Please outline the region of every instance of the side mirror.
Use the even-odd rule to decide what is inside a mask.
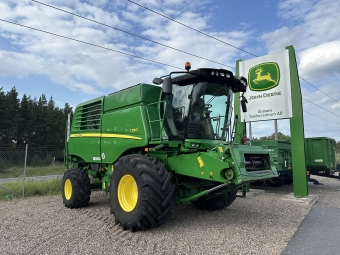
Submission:
[[[163,81],[162,89],[164,94],[172,94],[172,82],[171,78],[164,78]]]
[[[160,78],[154,78],[153,81],[153,83],[159,85],[163,83],[163,80]]]
[[[247,112],[247,105],[246,107],[247,99],[246,98],[242,98],[240,102],[241,102],[242,113],[243,112]]]

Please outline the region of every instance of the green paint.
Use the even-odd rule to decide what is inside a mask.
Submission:
[[[336,161],[335,148],[336,142],[334,139],[325,137],[314,137],[312,138],[305,138],[305,144],[306,160],[307,170],[311,171],[313,175],[314,174],[321,175],[326,175],[330,173],[329,171],[336,169]]]
[[[291,143],[292,153],[293,176],[294,196],[299,197],[308,196],[308,190],[305,158],[304,137],[303,113],[301,92],[297,67],[296,62],[295,51],[292,45],[285,48],[289,50],[289,62],[290,70],[291,84],[292,106],[293,116],[290,120]]]
[[[78,105],[75,112],[70,131],[70,137],[65,150],[68,167],[81,167],[87,169],[88,173],[101,181],[101,189],[107,192],[107,188],[110,184],[110,174],[114,169],[114,165],[122,155],[135,154],[147,154],[152,157],[156,157],[165,164],[167,169],[175,174],[172,181],[176,183],[175,199],[179,204],[206,195],[205,191],[214,186],[224,183],[230,188],[235,188],[248,182],[276,177],[277,173],[272,156],[269,152],[258,146],[248,146],[235,144],[231,141],[227,141],[224,135],[229,127],[229,120],[231,112],[231,102],[233,93],[246,90],[244,84],[228,70],[198,69],[196,74],[179,76],[173,79],[173,95],[164,95],[160,87],[146,84],[139,84],[106,96],[100,97]],[[261,158],[263,165],[257,167],[253,165],[252,157]],[[244,133],[244,123],[238,126]]]
[[[266,146],[267,148],[273,152],[275,164],[278,171],[283,170],[288,170],[292,169],[292,168],[291,146],[290,141],[268,140],[256,140],[251,143],[253,145]]]
[[[248,85],[251,91],[265,91],[273,88],[277,86],[278,86],[280,79],[280,70],[278,64],[274,62],[265,62],[267,63],[262,63],[255,66],[249,69],[248,76]]]
[[[235,93],[234,100],[234,119],[236,115],[237,117],[238,118],[234,120],[234,125],[236,125],[235,136],[234,142],[241,144],[241,141],[244,136],[246,136],[246,123],[242,120],[241,119],[241,115],[240,96],[241,96],[240,93]],[[240,76],[239,64],[242,60],[240,59],[236,61],[236,76]]]

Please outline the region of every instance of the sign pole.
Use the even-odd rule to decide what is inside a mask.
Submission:
[[[278,130],[277,119],[275,119],[274,122],[275,136],[275,140],[278,140]]]
[[[294,46],[287,46],[286,48],[289,52],[289,60],[290,72],[291,84],[292,106],[293,116],[290,120],[291,146],[292,159],[293,179],[294,196],[299,197],[308,196],[308,188],[305,157],[304,136],[303,113],[302,102],[302,98],[298,72],[297,67]]]
[[[252,129],[251,122],[248,122],[249,129],[248,127],[249,133],[249,137],[248,137],[251,141],[252,139]]]

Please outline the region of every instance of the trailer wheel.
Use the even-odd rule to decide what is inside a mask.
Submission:
[[[120,158],[118,162],[114,165],[114,171],[110,176],[110,196],[111,212],[115,217],[115,222],[120,224],[123,230],[130,229],[130,231],[143,230],[157,226],[162,224],[170,217],[172,208],[174,204],[174,200],[173,195],[175,190],[175,186],[172,182],[172,173],[167,171],[165,164],[160,162],[157,158],[153,158],[141,155],[128,155]]]
[[[291,185],[293,183],[293,179],[285,179],[285,180],[284,184]]]
[[[272,178],[266,181],[266,183],[270,185],[272,187],[279,187],[283,186],[285,182],[285,178],[279,177],[275,178]]]
[[[70,169],[66,170],[63,177],[62,186],[62,192],[63,202],[66,207],[71,208],[79,208],[85,206],[89,203],[91,194],[90,181],[87,171],[81,168],[76,169]]]
[[[263,186],[261,185],[265,182],[263,181],[257,181],[249,183],[253,186]]]
[[[210,210],[210,211],[223,209],[227,207],[233,203],[235,201],[238,190],[239,189],[236,189],[231,191],[212,198],[211,199],[207,199],[204,197],[202,197],[195,201],[191,201],[192,204],[196,207],[202,210]]]

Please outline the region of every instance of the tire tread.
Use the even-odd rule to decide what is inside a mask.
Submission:
[[[62,194],[64,205],[69,208],[78,208],[86,206],[89,203],[90,199],[91,191],[91,187],[90,180],[88,176],[87,171],[82,168],[72,168],[65,171],[63,178]],[[68,200],[66,199],[64,189],[64,184],[67,179],[71,180],[72,186],[72,194],[70,199]]]
[[[165,164],[161,162],[158,158],[144,155],[132,154],[133,155],[122,156],[114,166],[115,171],[110,176],[111,185],[110,186],[110,197],[111,211],[115,217],[115,221],[121,225],[123,229],[130,229],[130,231],[143,230],[158,226],[166,221],[171,215],[172,209],[174,205],[174,199],[173,197],[176,185],[172,183],[172,173],[167,171]],[[124,169],[128,169],[137,179],[136,180],[140,185],[138,195],[142,203],[135,208],[136,212],[133,217],[123,211],[119,204],[116,192],[119,181],[118,179]]]

